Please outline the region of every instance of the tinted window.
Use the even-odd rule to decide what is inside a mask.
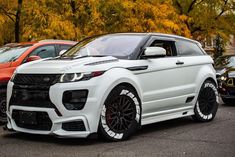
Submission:
[[[202,55],[204,54],[200,48],[196,43],[185,41],[178,41],[177,44],[178,50],[180,55],[183,56],[189,56]]]
[[[170,41],[154,40],[156,41],[153,41],[150,45],[150,47],[161,47],[165,49],[166,51],[166,55],[169,56],[174,56],[175,52],[174,49],[174,42]]]
[[[43,46],[38,48],[31,53],[30,56],[38,56],[42,58],[55,57],[56,55],[55,49],[54,45],[46,45],[48,46]]]
[[[72,48],[72,45],[68,45],[62,44],[64,45],[58,45],[59,51],[60,52],[62,50],[68,50],[71,46]]]

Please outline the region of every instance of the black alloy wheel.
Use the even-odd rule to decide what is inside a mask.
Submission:
[[[120,133],[129,129],[131,125],[135,118],[136,112],[135,105],[131,98],[130,98],[126,96],[118,96],[110,103],[106,110],[106,118],[107,124],[111,130],[112,130],[115,132]]]
[[[137,93],[133,88],[119,85],[121,86],[119,86],[115,87],[110,93],[106,99],[101,112],[99,128],[98,133],[103,137],[109,140],[114,141],[119,141],[127,139],[131,135],[139,129],[141,125],[141,107],[140,100]]]
[[[198,99],[194,108],[194,113],[196,113],[192,116],[196,121],[203,122],[208,122],[214,119],[215,116],[217,112],[218,106],[218,94],[216,86],[212,81],[207,80],[207,81],[204,82],[200,90],[198,97]]]
[[[212,112],[214,105],[216,102],[216,95],[213,89],[209,87],[207,87],[203,89],[200,94],[198,99],[199,107],[202,113],[202,114],[207,115],[208,115]]]

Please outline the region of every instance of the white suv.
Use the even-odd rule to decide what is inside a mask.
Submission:
[[[218,107],[218,97],[215,71],[213,67],[213,60],[203,50],[198,42],[182,37],[171,35],[152,33],[118,33],[92,37],[83,40],[59,57],[37,61],[25,64],[18,68],[8,85],[7,102],[8,129],[12,129],[16,131],[35,134],[49,134],[66,137],[87,137],[92,134],[97,132],[104,137],[110,140],[117,141],[126,139],[143,125],[186,116],[191,116],[198,121],[205,122],[211,121],[215,117]]]

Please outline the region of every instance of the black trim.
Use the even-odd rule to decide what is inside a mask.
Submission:
[[[190,96],[192,97],[188,97],[186,100],[186,103],[192,102],[192,101],[194,98],[194,96]]]
[[[10,99],[9,106],[9,107],[14,106],[34,107],[47,108],[53,108],[57,114],[58,116],[62,116],[62,115],[55,105],[52,103],[49,94],[49,86],[45,86],[21,85],[15,85],[13,86],[12,95]]]
[[[82,110],[84,107],[87,101],[88,95],[88,90],[86,89],[82,90],[69,90],[64,92],[62,98],[62,102],[64,106],[67,110]]]
[[[135,67],[131,67],[125,68],[131,71],[135,71],[144,70],[148,69],[148,66],[133,66]]]
[[[38,112],[32,111],[14,110],[12,112],[12,117],[18,127],[28,129],[35,130],[46,131],[50,131],[52,126],[53,125],[51,120],[47,112],[42,112],[36,111]]]
[[[86,131],[85,125],[83,121],[82,120],[78,120],[80,121],[70,122],[62,123],[62,129],[66,131]]]

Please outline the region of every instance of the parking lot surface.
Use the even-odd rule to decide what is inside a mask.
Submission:
[[[199,123],[195,122],[189,117],[157,123],[145,126],[127,141],[119,142],[109,142],[99,139],[66,139],[49,136],[34,135],[4,131],[2,126],[0,126],[0,157],[94,157],[147,157],[151,156],[158,157],[164,156],[165,157],[172,156],[176,157],[178,156],[209,157],[207,156],[216,157],[235,157],[235,102],[233,106],[220,105],[215,120],[209,123]]]

